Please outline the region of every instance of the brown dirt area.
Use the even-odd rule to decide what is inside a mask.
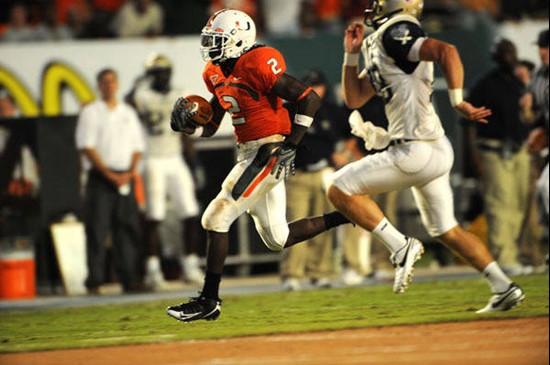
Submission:
[[[467,365],[481,364],[486,365],[538,365],[549,364],[549,317],[507,320],[491,320],[468,322],[331,331],[236,338],[220,340],[208,340],[111,347],[1,355],[0,364],[41,364],[69,365],[80,364],[120,365],[155,364],[214,364],[218,365],[233,364],[245,365],[250,364],[373,364],[450,365],[454,364]]]

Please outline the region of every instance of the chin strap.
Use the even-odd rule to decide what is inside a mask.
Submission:
[[[375,19],[373,19],[372,24],[373,28],[376,30],[378,29],[394,16],[404,11],[402,10],[404,9],[398,9],[382,17]]]

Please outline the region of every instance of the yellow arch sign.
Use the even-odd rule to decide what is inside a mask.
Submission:
[[[11,72],[0,64],[0,86],[3,86],[13,98],[18,105],[24,117],[36,117],[40,115],[40,108],[37,102],[33,98],[27,87]]]
[[[95,96],[93,91],[83,77],[69,66],[61,62],[56,61],[48,64],[44,71],[42,81],[42,113],[46,116],[56,116],[62,114],[62,92],[64,87],[70,87],[82,105],[94,100]]]

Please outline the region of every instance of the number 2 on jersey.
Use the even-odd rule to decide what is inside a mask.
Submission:
[[[274,58],[272,58],[266,63],[272,66],[271,71],[276,75],[283,71],[282,70],[281,68],[278,68],[279,64],[277,60]]]
[[[231,104],[231,106],[227,111],[233,115],[240,113],[241,113],[241,109],[236,98],[232,96],[226,95],[222,96],[222,98],[224,101]],[[238,118],[232,117],[233,121],[233,125],[241,125],[246,123],[246,118],[244,117],[240,117]]]

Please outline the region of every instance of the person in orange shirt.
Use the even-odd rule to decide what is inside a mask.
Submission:
[[[320,106],[320,98],[307,86],[286,73],[286,65],[283,56],[275,49],[256,44],[256,29],[253,20],[241,11],[226,9],[213,15],[203,29],[201,38],[203,59],[208,62],[202,76],[208,89],[214,96],[210,102],[214,112],[213,120],[203,128],[202,137],[210,137],[216,132],[225,113],[231,114],[238,144],[238,161],[224,181],[220,193],[208,206],[202,218],[202,225],[208,235],[207,264],[205,282],[200,296],[187,303],[169,307],[166,313],[179,321],[188,322],[201,319],[214,321],[220,315],[221,303],[218,293],[225,259],[228,251],[230,225],[243,213],[248,212],[254,220],[257,231],[268,248],[274,251],[279,251],[349,221],[338,211],[314,217],[297,220],[289,224],[286,219],[286,196],[284,179],[293,173],[297,146],[311,124],[315,113]],[[193,108],[186,99],[178,99],[172,114],[172,129],[189,134],[193,133],[197,126],[192,120]],[[288,112],[282,105],[283,99],[297,103],[297,114],[292,124]]]

